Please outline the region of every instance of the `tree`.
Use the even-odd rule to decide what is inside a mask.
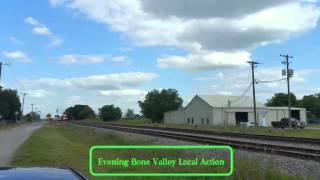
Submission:
[[[48,120],[51,119],[52,116],[49,112],[46,116]]]
[[[99,114],[100,118],[104,121],[108,121],[117,120],[121,118],[122,116],[122,112],[120,108],[118,107],[113,106],[115,105],[107,105],[103,106],[103,107],[99,109]]]
[[[81,120],[90,118],[95,117],[95,114],[91,107],[90,107],[87,105],[75,105],[75,106],[67,108],[64,113],[67,117],[68,119],[77,120]]]
[[[308,113],[308,119],[311,119],[320,118],[320,92],[319,94],[311,95],[304,96],[302,100],[303,107],[304,107],[311,113]]]
[[[127,111],[125,115],[125,118],[128,119],[134,119],[135,117],[134,110],[133,110],[129,108],[128,110],[127,108]]]
[[[181,97],[179,97],[179,94],[177,90],[173,89],[164,89],[160,91],[158,90],[154,90],[150,92],[145,96],[145,100],[143,101],[138,101],[138,103],[141,109],[141,113],[147,118],[149,118],[153,121],[151,122],[155,122],[159,123],[163,121],[163,116],[165,112],[175,110],[182,108],[182,105],[183,101]]]
[[[17,117],[16,113],[18,113],[18,117],[22,116],[21,115],[21,105],[20,100],[18,94],[16,90],[6,89],[0,91],[0,114],[2,117],[2,119],[11,120],[15,120]]]
[[[26,114],[24,119],[26,119],[28,121],[35,121],[40,119],[40,115],[38,113],[34,112],[29,112],[31,113]]]
[[[273,106],[277,107],[282,106],[288,106],[288,94],[282,93],[276,93],[271,99],[267,100],[266,106]],[[292,93],[290,93],[291,95],[291,105],[297,107],[301,107],[301,105],[297,100],[296,96]]]

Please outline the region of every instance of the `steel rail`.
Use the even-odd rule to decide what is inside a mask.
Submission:
[[[160,127],[149,126],[131,125],[126,125],[111,123],[96,123],[99,124],[104,124],[116,126],[127,127],[142,128],[153,129],[166,130],[178,132],[183,132],[194,133],[210,135],[225,136],[237,138],[259,139],[264,140],[270,141],[289,142],[299,144],[297,143],[308,144],[316,145],[320,146],[320,139],[314,138],[291,137],[281,136],[268,135],[256,134],[243,133],[227,132],[223,132],[207,130],[188,129],[180,128]],[[86,122],[81,122],[84,123],[88,123]]]
[[[190,142],[194,142],[204,144],[210,144],[229,145],[234,148],[238,149],[275,154],[309,160],[320,161],[320,149],[307,148],[281,145],[275,145],[266,143],[246,142],[238,140],[222,139],[217,138],[213,137],[207,137],[203,135],[190,133],[181,132],[177,132],[165,130],[141,128],[137,127],[130,127],[119,125],[115,125],[99,123],[70,122],[70,123],[81,125],[100,128],[104,128],[136,133],[149,135],[153,136],[169,138],[181,140]]]

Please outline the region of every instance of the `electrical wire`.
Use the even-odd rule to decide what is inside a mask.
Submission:
[[[255,82],[260,83],[271,83],[280,81],[285,80],[287,79],[285,78],[281,78],[283,79],[272,80],[268,80],[267,82],[266,80],[264,81],[258,80]]]
[[[249,85],[243,92],[240,96],[233,100],[228,101],[230,102],[230,103],[238,101],[246,95],[250,89],[252,85],[252,83],[249,84]]]

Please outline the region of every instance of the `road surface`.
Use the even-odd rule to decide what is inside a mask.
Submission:
[[[44,123],[35,122],[37,123],[30,123],[22,124],[14,128],[12,128],[8,130],[0,130],[0,167],[7,166],[9,165],[10,161],[13,156],[15,152],[24,141],[31,135],[33,131],[40,128],[43,124]]]

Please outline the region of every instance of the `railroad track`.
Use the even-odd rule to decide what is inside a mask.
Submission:
[[[217,138],[212,136],[208,136],[208,134],[202,133],[188,131],[183,131],[180,128],[179,131],[174,131],[175,128],[167,128],[161,129],[157,128],[143,127],[114,124],[97,123],[77,122],[71,122],[74,124],[82,125],[86,126],[102,128],[111,129],[142,134],[175,139],[186,141],[199,143],[204,144],[211,144],[228,145],[236,149],[248,150],[252,151],[268,153],[281,155],[303,159],[313,160],[320,162],[320,148],[307,148],[302,145],[306,141],[300,142],[296,142],[298,146],[277,145],[271,144],[264,142],[252,142],[244,141],[233,139],[225,139]],[[285,141],[285,139],[280,139],[280,141]],[[308,138],[301,138],[305,140]],[[210,135],[215,135],[211,133],[210,133]],[[289,142],[293,142],[290,139]]]
[[[304,144],[319,145],[320,147],[320,139],[315,138],[311,138],[291,137],[275,136],[267,135],[242,133],[224,132],[213,131],[205,130],[189,129],[177,128],[157,127],[150,126],[130,125],[114,124],[108,123],[109,125],[125,127],[143,128],[152,129],[166,130],[178,132],[184,132],[201,134],[212,135],[221,136],[225,136],[235,138],[259,139],[261,140],[272,141],[285,142],[300,143]],[[98,124],[107,124],[105,123],[95,123]]]

